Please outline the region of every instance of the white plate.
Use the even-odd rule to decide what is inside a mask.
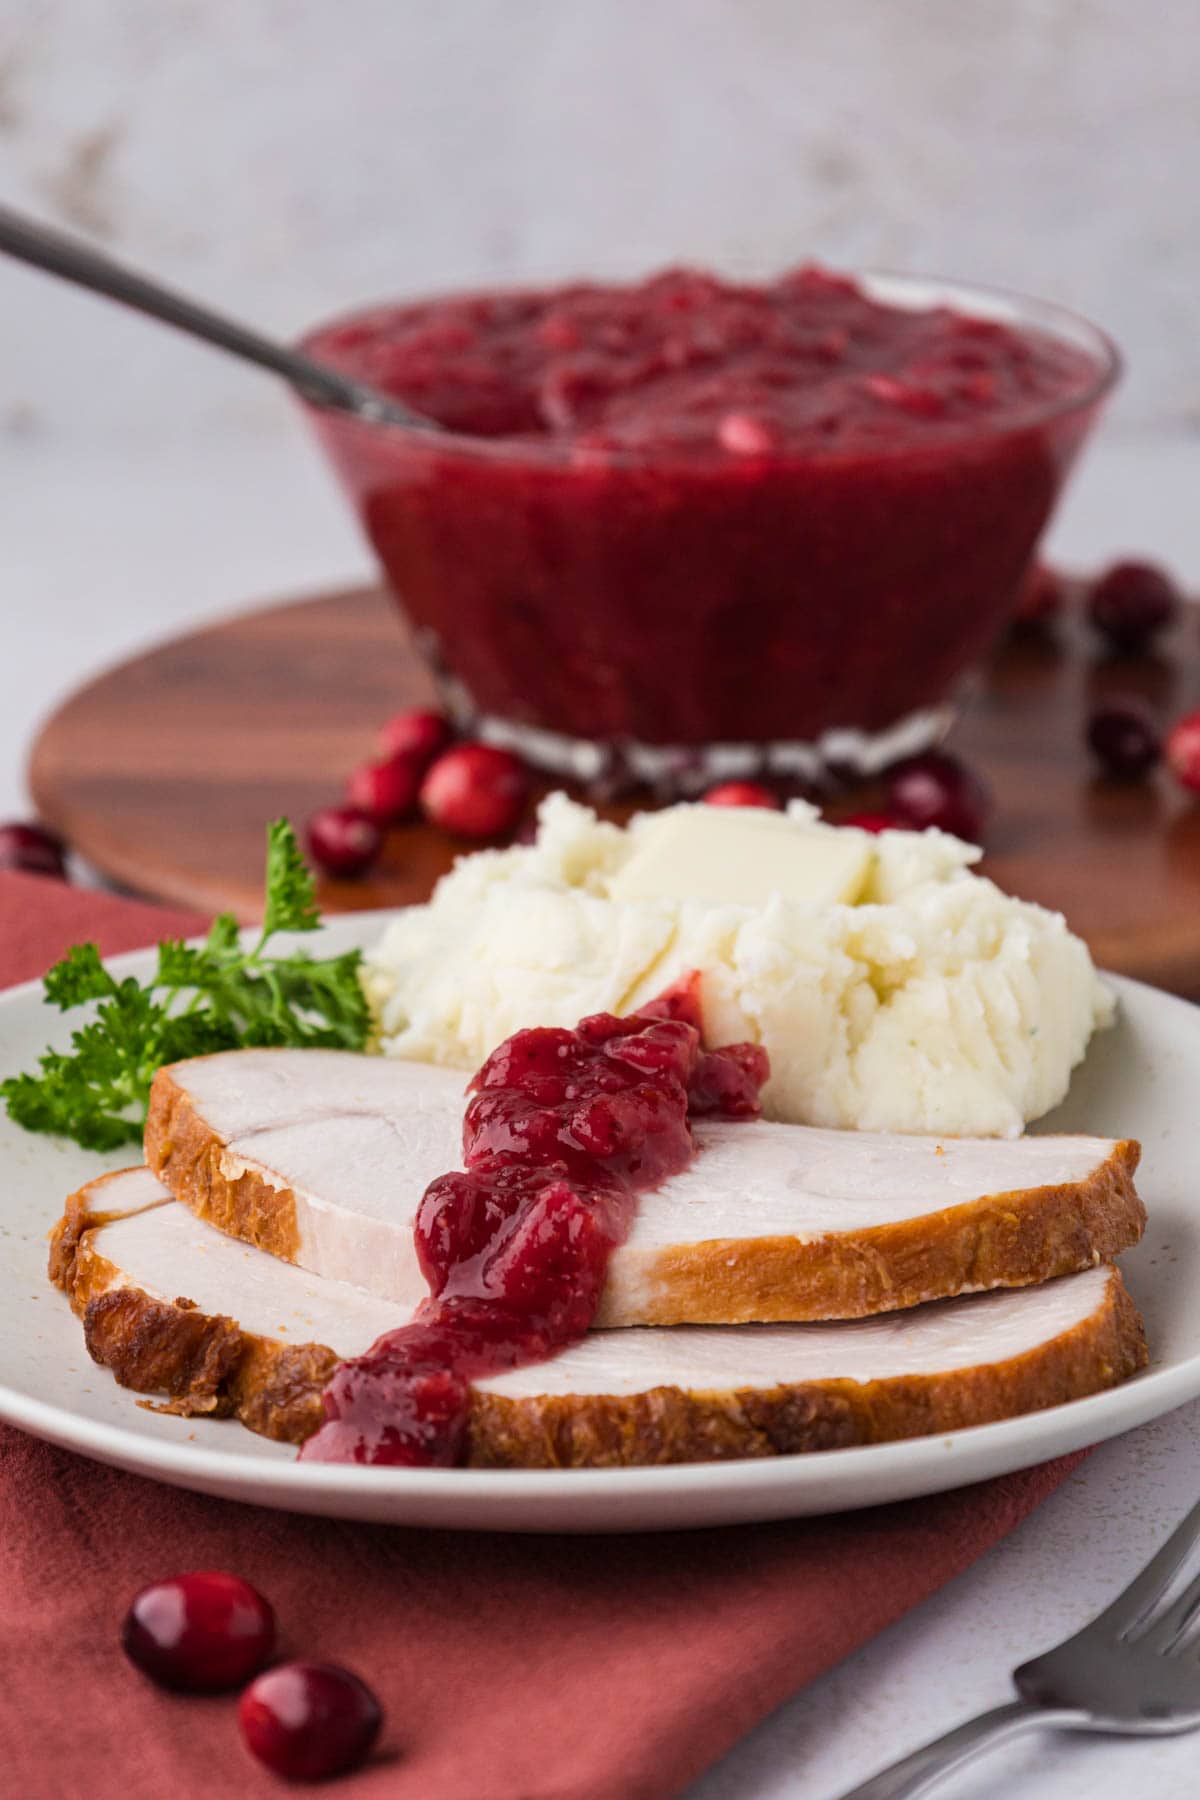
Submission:
[[[1137,983],[1116,979],[1122,1010],[1118,1027],[1095,1040],[1066,1104],[1039,1127],[1139,1137],[1145,1149],[1139,1184],[1151,1216],[1144,1241],[1121,1265],[1145,1318],[1151,1350],[1150,1368],[1121,1388],[1032,1415],[939,1437],[786,1458],[610,1471],[415,1471],[298,1464],[291,1449],[254,1436],[232,1421],[185,1420],[150,1413],[87,1359],[78,1323],[45,1277],[46,1239],[67,1194],[100,1170],[136,1160],[128,1154],[102,1158],[66,1143],[23,1133],[0,1112],[0,1418],[99,1461],[202,1492],[293,1511],[408,1525],[470,1529],[571,1532],[687,1528],[834,1512],[932,1493],[1030,1465],[1110,1437],[1200,1395],[1200,1088],[1200,1009]],[[0,994],[0,1075],[31,1067],[47,1041],[66,1042],[70,1024],[41,1003],[39,983]],[[388,915],[359,913],[326,927],[330,950],[375,940]],[[153,959],[142,952],[115,960],[114,969],[146,978]]]

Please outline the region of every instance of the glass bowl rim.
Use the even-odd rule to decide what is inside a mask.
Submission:
[[[1096,408],[1112,390],[1124,370],[1124,357],[1110,334],[1076,309],[997,284],[873,267],[833,271],[880,293],[927,290],[930,305],[964,303],[968,317],[971,298],[993,309],[973,316],[1004,318],[1006,322],[1030,325],[1078,347],[1083,339],[1097,366],[1095,378],[1084,387],[1031,408],[1014,419],[991,425],[987,419],[964,420],[962,432],[946,432],[930,442],[842,450],[834,448],[788,452],[786,445],[771,454],[771,466],[862,464],[905,458],[941,457],[964,444],[994,443]],[[698,474],[727,471],[741,461],[715,449],[713,453],[667,444],[660,448],[584,447],[570,439],[511,436],[488,437],[442,428],[432,420],[427,428],[367,419],[337,407],[301,398],[310,413],[380,440],[485,463],[543,467],[581,475],[606,469],[685,468]],[[390,306],[407,306],[433,300],[546,290],[566,283],[561,280],[460,288],[357,306],[309,328],[294,342],[297,349],[313,355],[318,340],[332,330]]]

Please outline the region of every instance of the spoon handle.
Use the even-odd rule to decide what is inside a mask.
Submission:
[[[397,402],[201,304],[171,290],[120,263],[90,245],[0,205],[0,250],[36,267],[121,302],[281,376],[309,401],[350,411],[373,421],[433,430],[433,422],[409,411]]]

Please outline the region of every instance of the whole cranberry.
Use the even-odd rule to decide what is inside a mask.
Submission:
[[[377,860],[383,842],[381,828],[365,811],[349,806],[331,806],[319,810],[309,818],[307,829],[308,846],[314,861],[329,875],[341,877],[353,877],[362,874]]]
[[[1043,628],[1062,612],[1065,599],[1065,579],[1059,572],[1042,563],[1035,563],[1028,571],[1021,585],[1012,619],[1014,625],[1032,632]]]
[[[1159,761],[1161,754],[1160,738],[1152,718],[1144,704],[1135,696],[1113,696],[1097,705],[1088,719],[1085,735],[1088,746],[1107,774],[1117,779],[1132,780],[1142,777]]]
[[[1200,794],[1200,710],[1196,710],[1180,719],[1167,736],[1165,749],[1167,764],[1181,785],[1194,794]]]
[[[0,870],[49,875],[64,879],[66,872],[64,847],[60,839],[38,824],[27,822],[11,822],[0,826]]]
[[[889,814],[880,812],[864,811],[852,815],[841,821],[844,826],[853,827],[876,834],[888,830],[905,828],[902,822]]]
[[[717,438],[722,448],[735,455],[759,457],[769,455],[775,447],[776,440],[768,425],[753,415],[745,412],[731,412],[724,415],[717,426]]]
[[[1132,652],[1144,650],[1155,635],[1176,618],[1181,602],[1179,590],[1169,575],[1154,565],[1135,561],[1123,561],[1112,565],[1092,586],[1088,600],[1088,614],[1092,623],[1117,651]]]
[[[981,779],[952,754],[935,750],[901,760],[892,766],[885,774],[886,799],[888,808],[904,826],[920,830],[935,827],[974,844],[980,840],[991,803],[990,791]]]
[[[273,1608],[257,1590],[234,1574],[201,1570],[153,1583],[138,1592],[123,1622],[121,1641],[126,1654],[142,1672],[162,1686],[185,1691],[214,1692],[239,1686],[264,1667],[276,1641]]]
[[[733,780],[714,786],[701,796],[703,804],[722,807],[749,807],[776,810],[782,810],[782,803],[778,796],[761,784],[744,780]]]
[[[443,713],[430,709],[415,709],[394,715],[383,727],[379,735],[380,748],[385,757],[412,756],[425,768],[452,741],[453,729]]]
[[[410,752],[395,754],[385,760],[361,765],[351,774],[347,787],[347,799],[350,806],[366,814],[381,826],[396,823],[411,814],[415,807],[425,766],[423,759]]]
[[[289,1779],[315,1781],[346,1772],[364,1760],[380,1732],[383,1714],[377,1698],[357,1676],[335,1665],[298,1661],[272,1668],[250,1684],[239,1700],[238,1717],[243,1739],[249,1751],[275,1773]]]
[[[435,761],[426,774],[420,790],[420,805],[428,820],[437,827],[457,836],[488,839],[513,829],[525,805],[529,789],[529,777],[523,762],[507,751],[480,743],[467,743],[448,750]]]

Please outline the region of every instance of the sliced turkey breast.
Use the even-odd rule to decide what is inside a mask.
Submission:
[[[1059,1404],[1116,1384],[1145,1364],[1142,1322],[1115,1268],[1105,1266],[1028,1291],[954,1300],[857,1323],[598,1331],[550,1360],[479,1381],[474,1386],[466,1460],[475,1467],[593,1467],[709,1460],[833,1449],[952,1430]],[[181,1207],[144,1168],[94,1183],[72,1198],[54,1236],[50,1272],[82,1320],[88,1351],[126,1387],[163,1396],[172,1411],[239,1418],[250,1430],[299,1443],[321,1422],[320,1392],[339,1360],[364,1352],[376,1337],[406,1321],[407,1310],[301,1269],[215,1231]]]
[[[696,1126],[697,1157],[685,1171],[642,1197],[630,1238],[613,1256],[596,1326],[795,1321],[864,1317],[970,1291],[1031,1285],[1103,1262],[1139,1240],[1146,1216],[1133,1182],[1137,1144],[1082,1136],[1032,1136],[1016,1140],[932,1138],[832,1131],[767,1122],[700,1122]],[[311,1271],[411,1307],[427,1292],[413,1248],[413,1218],[422,1194],[433,1177],[460,1166],[465,1076],[424,1064],[324,1051],[245,1050],[191,1060],[160,1071],[154,1083],[146,1135],[147,1163],[174,1197],[221,1230]]]

